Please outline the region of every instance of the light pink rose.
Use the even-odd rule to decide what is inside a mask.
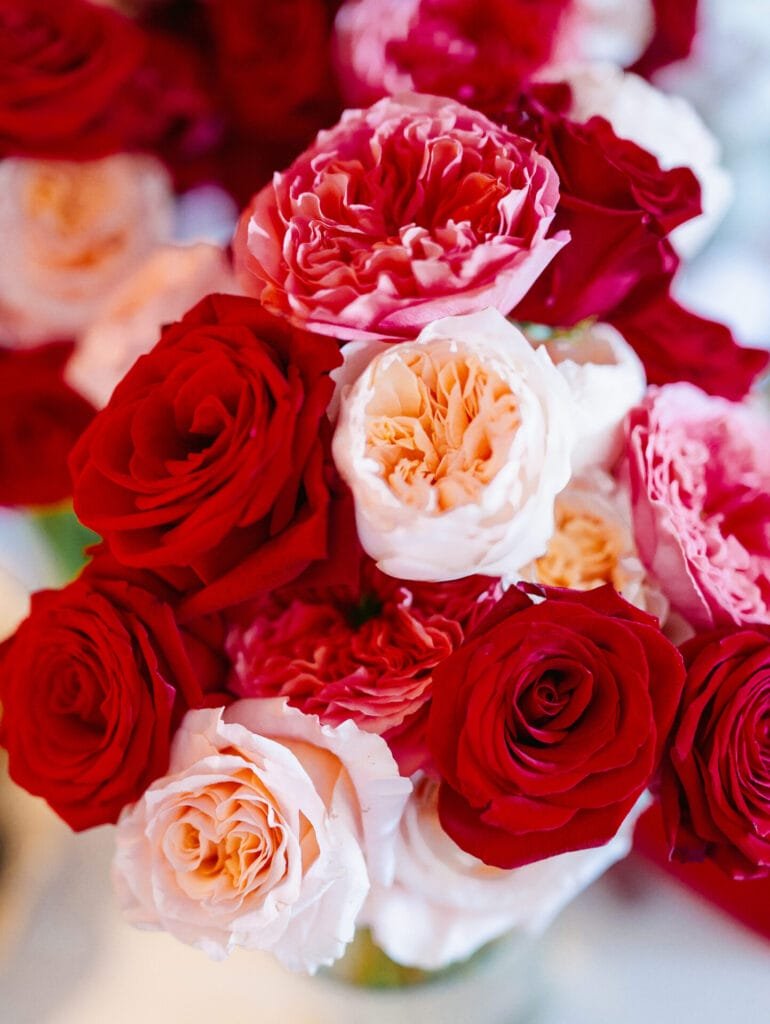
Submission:
[[[105,297],[148,256],[154,247],[170,237],[173,215],[173,196],[169,176],[159,161],[147,156],[119,154],[99,160],[76,162],[8,158],[0,162],[0,229],[4,238],[13,240],[13,256],[0,260],[0,310],[19,338],[30,341],[74,335],[85,329],[97,313]]]
[[[149,351],[159,339],[162,326],[180,319],[184,313],[206,295],[215,292],[237,294],[239,290],[224,251],[217,246],[201,243],[190,246],[160,246],[106,298],[95,320],[80,339],[74,356],[66,368],[69,382],[98,407],[106,404],[114,388],[139,356]]]
[[[113,877],[125,914],[137,926],[164,930],[220,960],[236,947],[272,951],[289,969],[311,971],[340,957],[355,931],[356,920],[373,879],[387,886],[392,878],[395,830],[412,784],[400,777],[384,739],[360,731],[351,721],[331,728],[278,700],[243,700],[223,709],[188,712],[175,738],[168,775],[151,785],[139,802],[124,811],[118,824]]]
[[[708,395],[686,382],[650,389],[644,402],[630,414],[628,429],[628,467],[636,539],[641,556],[659,580],[674,608],[695,628],[708,628],[720,624],[770,623],[770,477],[770,422],[760,410]]]
[[[286,316],[300,326],[344,339],[412,338],[431,321],[492,306],[507,314],[568,239],[563,235],[548,237],[558,197],[558,176],[549,161],[534,151],[532,144],[499,127],[480,114],[444,98],[410,95],[384,100],[365,111],[348,110],[335,128],[319,134],[315,144],[258,194],[243,215],[235,239],[235,255],[244,287],[274,313]]]

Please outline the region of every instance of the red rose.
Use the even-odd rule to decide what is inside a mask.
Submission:
[[[674,716],[685,677],[681,656],[660,631],[656,620],[621,599],[609,586],[591,592],[538,589],[548,599],[536,605],[520,590],[510,589],[472,636],[435,670],[428,742],[442,780],[439,802],[441,825],[462,848],[491,865],[510,868],[569,851],[598,846],[609,842],[651,780]]]
[[[169,606],[148,590],[123,581],[101,578],[89,572],[61,591],[44,591],[32,596],[30,615],[0,650],[0,699],[3,709],[0,740],[8,752],[10,777],[30,792],[43,798],[75,830],[115,821],[123,807],[139,798],[147,786],[167,769],[170,742],[174,726],[186,709],[207,703],[203,690],[218,685],[211,669],[217,665],[216,654],[205,650],[204,630],[197,628],[194,641],[181,633]]]
[[[683,644],[682,651],[688,671],[681,704],[665,756],[662,786],[662,804],[672,855],[681,861],[711,859],[735,879],[770,876],[770,626],[758,625],[742,629],[724,628],[702,634]]]
[[[364,730],[386,735],[397,757],[407,757],[409,764],[425,762],[424,744],[414,741],[431,695],[432,674],[436,666],[461,644],[465,634],[500,598],[496,580],[477,576],[446,583],[428,584],[402,581],[381,573],[370,559],[362,558],[357,580],[350,586],[312,589],[301,582],[276,591],[253,604],[239,616],[241,623],[230,631],[227,648],[234,665],[230,689],[241,697],[287,696],[293,705],[334,725],[351,718]]]
[[[75,508],[80,520],[103,536],[115,558],[126,565],[155,570],[187,595],[180,611],[187,617],[238,603],[297,577],[309,564],[328,555],[331,468],[326,410],[333,388],[328,372],[342,361],[336,343],[309,334],[267,314],[255,300],[217,294],[204,299],[178,323],[166,328],[154,350],[137,361],[79,442],[71,457]]]
[[[66,459],[74,443],[93,418],[96,410],[65,383],[62,372],[74,346],[66,343],[55,343],[28,350],[0,350],[0,505],[27,506],[52,504],[68,497],[73,489]]]

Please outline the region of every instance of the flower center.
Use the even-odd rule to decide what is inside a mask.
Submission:
[[[625,582],[625,576],[620,563],[623,553],[623,539],[614,527],[599,516],[565,507],[563,503],[557,503],[556,516],[556,528],[546,553],[536,561],[537,577],[542,584],[580,590],[590,590],[608,583],[621,590]]]
[[[507,458],[520,419],[515,395],[501,377],[481,364],[475,356],[452,352],[433,351],[400,352],[398,357],[380,360],[374,371],[373,396],[367,406],[366,452],[379,463],[382,475],[393,492],[404,504],[440,513],[478,500],[479,492],[492,481]]]

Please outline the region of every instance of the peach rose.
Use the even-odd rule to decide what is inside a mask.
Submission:
[[[409,580],[450,580],[476,574],[492,576],[515,575],[522,565],[543,552],[553,531],[554,499],[569,480],[575,410],[566,384],[544,349],[534,350],[520,331],[494,310],[440,320],[426,328],[415,341],[386,347],[371,342],[368,362],[360,346],[348,345],[344,351],[345,365],[339,373],[340,411],[332,451],[339,471],[353,492],[358,530],[363,547],[387,574]],[[345,370],[350,367],[354,382],[348,383]]]
[[[668,604],[659,589],[651,580],[638,556],[632,530],[630,501],[624,488],[605,473],[597,470],[585,477],[573,480],[556,499],[555,529],[545,552],[522,571],[521,578],[544,585],[585,591],[609,584],[629,602],[658,617],[661,623],[666,619]]]
[[[188,712],[175,738],[168,775],[152,784],[139,802],[123,811],[118,826],[113,876],[127,918],[138,926],[165,930],[218,960],[237,947],[272,951],[289,969],[311,971],[340,957],[354,933],[356,921],[373,878],[387,885],[392,877],[394,836],[411,784],[400,776],[384,739],[360,731],[351,721],[332,728],[278,700],[243,700],[223,709]]]
[[[643,398],[646,386],[645,371],[640,359],[616,329],[606,324],[596,323],[554,336],[545,342],[546,349],[570,388],[576,408],[574,427],[576,438],[572,463],[573,473],[577,475],[596,468],[611,469],[623,450],[625,417]]]
[[[423,326],[442,316],[471,312],[488,305],[509,313],[568,238],[565,234],[548,237],[558,198],[558,178],[552,165],[529,142],[496,125],[481,114],[443,97],[409,94],[380,101],[366,110],[348,110],[335,128],[320,133],[315,144],[257,195],[242,217],[233,245],[244,289],[257,296],[268,309],[312,330],[344,339],[413,338]]]
[[[106,405],[113,389],[139,356],[149,351],[159,339],[161,326],[175,321],[207,294],[214,292],[238,294],[239,290],[224,251],[216,246],[200,243],[192,246],[163,246],[158,248],[110,294],[93,322],[81,338],[74,356],[67,368],[68,381],[98,407]]]
[[[80,163],[9,158],[0,163],[0,227],[5,238],[13,238],[13,258],[0,260],[0,306],[20,335],[29,340],[76,334],[83,330],[96,314],[106,295],[143,261],[151,250],[171,234],[173,203],[170,180],[162,165],[152,157],[122,154]]]
[[[633,826],[647,799],[643,797],[616,835],[606,846],[557,855],[510,871],[489,866],[460,849],[441,827],[437,811],[438,784],[424,777],[418,780],[403,815],[396,844],[396,874],[392,887],[375,886],[365,907],[364,918],[382,949],[397,962],[427,970],[441,969],[454,961],[466,959],[486,943],[514,929],[537,934],[545,930],[562,908],[630,849]]]

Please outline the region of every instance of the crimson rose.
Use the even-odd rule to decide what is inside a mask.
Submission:
[[[327,557],[330,509],[327,405],[334,389],[328,372],[342,361],[335,342],[313,336],[267,314],[255,300],[217,294],[204,299],[179,322],[166,328],[156,347],[133,366],[71,454],[75,508],[80,520],[102,535],[118,562],[155,571],[188,595],[181,610],[185,617],[233,605],[298,576],[311,562]]]
[[[75,831],[115,821],[124,806],[140,797],[148,785],[167,769],[172,731],[186,709],[208,703],[204,692],[219,687],[217,655],[206,647],[206,631],[196,624],[195,636],[182,634],[167,603],[148,590],[121,580],[104,578],[88,571],[61,591],[43,591],[32,596],[30,615],[0,650],[0,700],[3,710],[0,740],[8,752],[10,777],[30,792],[43,797]]]
[[[662,786],[663,809],[672,855],[681,861],[711,859],[735,879],[770,876],[770,626],[756,625],[741,629],[723,628],[701,634],[681,646],[688,672],[681,704],[665,756]]]
[[[660,631],[657,620],[627,603],[609,587],[587,592],[537,588],[547,599],[538,605],[518,589],[510,589],[470,638],[434,670],[428,744],[442,778],[438,808],[443,828],[463,849],[495,867],[512,868],[568,851],[598,846],[610,841],[644,790],[656,770],[685,679],[681,655]]]
[[[73,346],[66,343],[54,343],[27,350],[8,350],[0,348],[0,505],[27,506],[52,504],[68,497],[72,489],[67,460],[71,447],[95,415],[93,407],[64,381],[63,372]]]

